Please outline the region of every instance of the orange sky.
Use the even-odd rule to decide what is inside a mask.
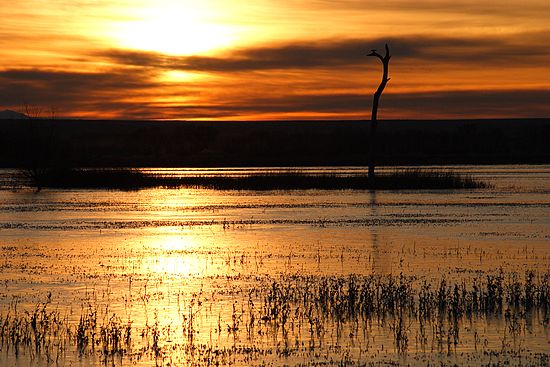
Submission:
[[[390,67],[391,80],[382,99],[379,116],[383,118],[550,117],[550,2],[546,0],[414,0],[305,0],[111,0],[0,0],[0,48],[0,109],[20,109],[23,104],[41,106],[43,110],[55,109],[58,116],[84,118],[193,119],[369,119],[372,96],[382,73],[378,59],[365,57],[371,48],[383,49],[383,43],[388,42],[394,55]]]

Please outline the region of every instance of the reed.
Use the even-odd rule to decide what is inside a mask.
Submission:
[[[232,309],[225,315],[211,314],[218,322],[207,322],[212,328],[209,333],[225,334],[233,340],[232,347],[218,345],[212,341],[205,343],[196,319],[209,317],[206,310],[216,303],[216,296],[197,293],[186,299],[188,310],[180,313],[179,329],[161,325],[159,311],[155,310],[154,323],[139,327],[134,326],[133,319],[123,323],[121,317],[90,301],[82,307],[79,322],[71,321],[52,306],[51,300],[37,304],[33,311],[17,312],[17,305],[12,305],[6,313],[0,314],[0,350],[6,350],[17,358],[22,354],[54,360],[75,352],[82,358],[97,356],[105,364],[119,365],[147,360],[163,365],[177,356],[181,363],[199,366],[236,364],[239,357],[241,362],[262,361],[265,356],[284,359],[294,356],[305,356],[315,362],[327,349],[339,356],[338,362],[348,366],[353,359],[342,345],[370,345],[373,326],[391,333],[395,354],[406,356],[415,344],[415,353],[421,351],[448,356],[459,356],[458,348],[465,336],[474,339],[476,352],[496,353],[479,340],[477,332],[470,329],[476,320],[496,320],[504,325],[500,354],[507,350],[521,356],[521,338],[529,332],[529,326],[534,317],[545,329],[549,327],[550,297],[550,273],[539,273],[529,270],[523,275],[500,271],[457,282],[442,277],[433,281],[405,275],[364,275],[334,276],[292,275],[252,277],[249,289],[236,289],[234,298],[227,298],[227,291],[220,289],[219,297],[226,297],[226,306]],[[173,343],[174,334],[183,336],[178,343]],[[268,337],[273,342],[264,345],[264,337]],[[548,356],[540,355],[540,362],[544,362]],[[360,357],[358,364],[366,363]]]
[[[296,170],[281,172],[276,171],[259,174],[239,176],[209,176],[201,175],[176,177],[145,173],[137,169],[48,169],[34,175],[28,184],[40,188],[118,189],[125,190],[132,190],[156,187],[174,188],[183,187],[193,187],[226,190],[304,190],[308,189],[337,190],[351,189],[362,190],[382,189],[395,190],[416,189],[414,190],[463,189],[483,188],[489,185],[471,177],[452,172],[426,171],[422,170],[405,170],[384,174],[377,175],[376,180],[369,180],[366,174],[350,175],[324,174],[309,174]]]

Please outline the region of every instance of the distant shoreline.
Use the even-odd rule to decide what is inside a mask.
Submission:
[[[26,167],[30,165],[84,167],[286,167],[329,166],[365,166],[368,162],[368,120],[292,121],[153,121],[111,120],[0,120],[0,168]],[[414,165],[505,164],[550,164],[550,145],[546,142],[550,134],[550,119],[528,119],[400,120],[380,121],[376,142],[376,161],[379,166]]]

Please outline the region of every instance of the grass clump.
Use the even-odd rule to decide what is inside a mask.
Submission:
[[[278,172],[270,172],[239,176],[224,176],[220,175],[212,176],[201,175],[187,176],[169,176],[146,173],[136,169],[47,169],[33,176],[29,184],[38,188],[76,188],[117,189],[128,190],[157,187],[175,188],[182,187],[195,187],[225,190],[303,190],[310,189],[333,190],[353,189],[360,190],[366,189],[413,190],[426,189],[430,190],[439,189],[470,189],[488,187],[485,183],[457,173],[419,170],[410,170],[396,171],[392,173],[378,175],[375,180],[370,180],[366,174],[349,175],[327,174],[308,174],[298,170]]]

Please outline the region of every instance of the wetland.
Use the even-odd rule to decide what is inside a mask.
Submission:
[[[550,165],[456,166],[451,169],[488,184],[484,187],[455,190],[227,190],[203,188],[151,188],[129,191],[65,188],[36,190],[25,188],[0,190],[0,365],[5,366],[91,366],[114,365],[176,366],[247,365],[251,366],[476,365],[548,366],[550,354]],[[266,173],[263,168],[229,169],[154,169],[144,172],[182,177],[188,175],[233,177]],[[358,167],[304,169],[315,174],[362,175],[366,170]],[[8,188],[14,170],[0,170],[0,181]],[[426,169],[448,172],[450,167]]]

